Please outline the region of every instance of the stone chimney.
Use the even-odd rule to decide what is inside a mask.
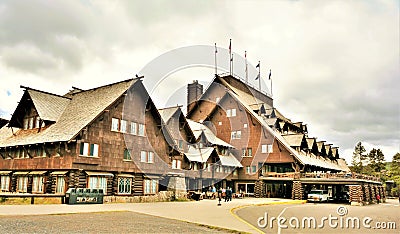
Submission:
[[[189,113],[195,105],[195,103],[198,99],[199,100],[203,93],[203,85],[202,85],[196,80],[194,80],[193,83],[189,84],[188,83],[187,92],[187,113]]]

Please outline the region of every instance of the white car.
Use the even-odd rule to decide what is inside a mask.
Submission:
[[[326,190],[318,190],[314,189],[309,192],[307,200],[313,202],[321,202],[328,201],[328,191]]]

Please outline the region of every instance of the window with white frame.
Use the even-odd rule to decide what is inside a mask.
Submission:
[[[80,155],[83,156],[89,156],[98,157],[99,153],[99,145],[97,144],[91,144],[86,142],[82,142],[81,144],[80,142]]]
[[[245,123],[243,126],[243,128],[247,128],[248,126],[249,125]]]
[[[226,112],[227,117],[231,117],[231,109],[227,109]]]
[[[252,157],[252,148],[242,148],[242,157]]]
[[[144,193],[147,194],[155,194],[157,191],[157,186],[158,182],[157,180],[149,179],[145,179],[144,182]]]
[[[120,132],[125,133],[127,132],[127,121],[125,120],[121,120]]]
[[[64,176],[57,176],[56,179],[56,189],[55,193],[58,194],[63,194],[65,191],[65,180]]]
[[[250,166],[246,166],[246,174],[251,174],[251,167]]]
[[[219,120],[218,125],[221,126],[222,124],[221,120],[220,122]]]
[[[134,135],[137,135],[137,123],[135,122],[131,122],[130,129],[130,133]]]
[[[27,192],[28,178],[27,176],[20,176],[22,177],[18,177],[17,188],[17,192]]]
[[[272,144],[268,144],[267,147],[267,153],[272,153],[273,151],[273,145]]]
[[[147,152],[145,151],[141,151],[140,157],[140,161],[143,162],[147,162]]]
[[[231,139],[241,139],[241,131],[232,131],[231,134]]]
[[[192,162],[193,164],[193,170],[198,170],[198,166],[197,162]]]
[[[33,176],[32,185],[32,192],[35,193],[43,193],[44,189],[44,177],[42,176]]]
[[[262,145],[261,148],[261,153],[267,153],[267,145]]]
[[[9,191],[10,185],[10,176],[8,175],[2,175],[0,176],[1,178],[0,182],[1,184],[0,188],[1,190],[2,191]]]
[[[232,117],[235,117],[236,115],[236,109],[232,109],[231,114]]]
[[[154,163],[154,153],[152,152],[148,152],[148,158],[147,162],[150,163]]]
[[[271,153],[273,152],[273,148],[272,144],[268,144],[266,145],[262,145],[262,153]]]
[[[131,194],[132,182],[132,178],[128,177],[119,177],[118,180],[118,194]]]
[[[237,176],[238,174],[238,170],[236,169],[233,170],[233,175]]]
[[[91,189],[103,189],[103,193],[106,194],[107,188],[107,178],[103,176],[90,176],[89,178],[88,185],[87,187]]]
[[[140,124],[139,122],[138,126],[139,124],[138,129],[138,135],[141,136],[145,136],[145,125],[144,124]]]
[[[119,119],[115,118],[112,118],[111,131],[119,131]]]

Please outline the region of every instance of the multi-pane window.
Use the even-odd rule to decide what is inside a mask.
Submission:
[[[111,131],[119,131],[119,119],[115,118],[112,118]]]
[[[131,194],[132,180],[132,178],[126,177],[119,177],[118,180],[118,194]]]
[[[140,161],[143,162],[150,163],[154,163],[154,154],[153,152],[141,151],[140,157]]]
[[[89,179],[88,184],[88,188],[93,189],[103,189],[104,194],[106,194],[107,188],[107,179],[106,177],[98,176],[90,176]]]
[[[65,191],[65,180],[64,176],[57,176],[56,179],[56,191],[54,191],[58,194],[63,194]]]
[[[99,146],[98,144],[94,144],[86,143],[82,142],[80,145],[80,155],[85,156],[91,156],[98,157],[99,151]]]
[[[125,133],[127,132],[127,121],[125,120],[121,120],[120,132]]]
[[[242,148],[242,157],[251,157],[252,155],[252,148]]]
[[[131,122],[130,129],[130,133],[134,135],[137,135],[137,123],[135,122]]]
[[[1,187],[1,191],[9,191],[10,185],[10,176],[8,175],[1,175],[1,181],[0,179]]]
[[[227,109],[226,113],[227,117],[235,117],[236,115],[236,109]]]
[[[17,188],[17,192],[27,192],[28,178],[27,176],[21,176],[23,177],[18,177]]]
[[[124,151],[124,158],[122,159],[127,160],[131,160],[132,158],[131,159],[131,154],[130,150],[126,149]]]
[[[155,194],[157,191],[157,187],[158,181],[156,180],[149,179],[145,179],[144,182],[144,193],[147,194]]]
[[[231,134],[231,139],[241,139],[241,131],[232,131]]]
[[[43,193],[44,189],[44,177],[42,176],[35,176],[33,177],[32,186],[32,192],[37,193]]]
[[[140,124],[139,122],[138,126],[139,124],[138,129],[138,135],[140,136],[144,136],[145,134],[145,125],[144,124]]]
[[[272,145],[270,144],[266,145],[262,145],[262,153],[272,153],[273,151]]]

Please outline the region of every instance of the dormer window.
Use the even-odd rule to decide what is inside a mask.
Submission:
[[[27,117],[23,119],[23,129],[30,129],[39,128],[40,126],[40,120],[39,116],[35,116],[33,117]]]

